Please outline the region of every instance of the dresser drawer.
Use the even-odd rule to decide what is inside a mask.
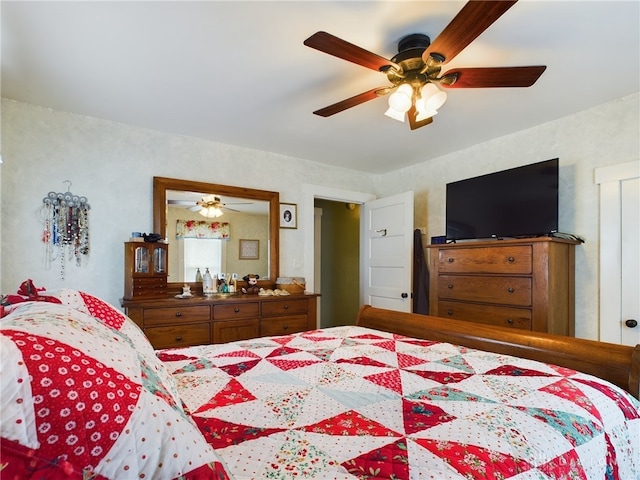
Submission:
[[[213,323],[213,339],[212,343],[224,343],[255,338],[259,336],[259,322],[258,318],[242,318],[242,319],[215,321]]]
[[[262,302],[261,313],[263,316],[282,315],[308,314],[308,299],[286,299],[288,300],[268,301]]]
[[[471,276],[463,275],[441,275],[438,284],[438,294],[439,298],[488,303],[496,303],[521,306],[532,306],[532,279],[528,277]]]
[[[210,327],[209,323],[196,323],[198,324],[177,325],[158,327],[145,328],[144,332],[152,345],[156,349],[176,347],[183,347],[191,345],[210,344]]]
[[[521,246],[487,247],[463,248],[455,248],[439,249],[438,254],[438,272],[443,273],[489,273],[512,274],[532,274],[532,247],[528,245]]]
[[[213,317],[215,320],[219,320],[239,318],[245,318],[258,317],[259,313],[259,302],[248,302],[246,303],[241,303],[218,305],[213,305]]]
[[[158,298],[166,297],[168,293],[166,277],[139,277],[133,279],[131,283],[131,289],[128,295],[131,299]]]
[[[532,329],[532,315],[530,309],[473,304],[467,303],[444,301],[439,301],[437,305],[437,316],[486,324],[530,330]]]
[[[290,315],[292,316],[281,317],[263,318],[261,322],[261,330],[260,334],[263,336],[285,335],[304,331],[308,330],[307,325],[308,319],[306,315]]]
[[[210,318],[210,306],[185,306],[183,307],[149,308],[144,308],[143,319],[145,327],[157,325],[178,324],[188,322],[208,321]]]

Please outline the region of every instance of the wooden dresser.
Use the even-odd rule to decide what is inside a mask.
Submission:
[[[427,246],[429,253],[430,284],[429,301],[431,315],[556,334],[574,336],[575,291],[574,286],[575,246],[578,242],[553,238],[542,237],[533,239],[497,240]]]
[[[283,296],[261,296],[249,294],[236,294],[227,296],[216,296],[209,299],[201,296],[184,299],[170,297],[152,300],[122,300],[121,303],[130,318],[141,327],[155,349],[214,343],[222,343],[264,336],[284,335],[317,328],[316,295],[306,294]]]

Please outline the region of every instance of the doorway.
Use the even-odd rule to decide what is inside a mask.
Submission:
[[[303,184],[303,200],[300,213],[299,221],[304,233],[304,273],[307,290],[317,293],[321,293],[320,289],[323,275],[321,271],[316,271],[316,243],[321,244],[320,240],[316,241],[316,227],[317,217],[314,213],[316,200],[328,200],[343,204],[350,203],[360,206],[364,203],[376,199],[375,195],[370,194],[308,184]],[[351,289],[358,300],[362,297],[361,284],[351,286]],[[317,315],[319,328],[322,315],[321,301],[317,301]],[[358,238],[362,237],[362,224],[360,220]],[[360,270],[359,276],[363,275]]]
[[[315,199],[315,250],[315,266],[316,284],[319,288],[320,314],[319,322],[321,328],[354,324],[359,309],[360,261],[360,204],[320,199]]]

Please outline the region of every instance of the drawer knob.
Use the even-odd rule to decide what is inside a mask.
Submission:
[[[450,315],[452,315],[453,314],[453,310],[449,309],[448,311],[447,309],[447,314]]]
[[[638,321],[634,319],[629,319],[625,321],[625,325],[630,328],[634,328],[638,325]]]
[[[180,336],[176,336],[175,340],[178,342],[182,341],[182,337]]]
[[[237,307],[235,307],[234,310],[235,313],[239,313],[240,309]]]
[[[178,310],[175,314],[176,317],[180,317],[182,316],[182,312],[179,311]]]
[[[508,261],[509,263],[513,263],[515,262],[515,258],[513,256],[509,256],[511,257],[508,257]]]
[[[449,284],[446,286],[450,289],[453,289],[453,284]]]
[[[507,321],[507,323],[512,324],[514,323],[514,320],[512,318],[508,318]]]
[[[507,290],[510,293],[514,293],[515,289],[512,287],[508,287]]]
[[[453,263],[454,262],[454,258],[450,257],[446,260],[450,263]]]
[[[286,305],[285,303],[284,308],[286,311],[289,307],[289,305],[287,304]]]
[[[283,329],[286,330],[288,329],[288,325],[284,324],[286,325],[283,325]]]

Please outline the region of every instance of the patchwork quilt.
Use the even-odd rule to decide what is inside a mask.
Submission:
[[[595,377],[557,366],[436,342],[414,339],[353,326],[224,344],[165,350],[156,353],[174,377],[183,406],[235,479],[520,479],[610,479],[631,480],[640,478],[640,403],[621,389]]]
[[[81,292],[63,289],[46,301],[28,301],[11,306],[9,314],[0,320],[0,477],[4,480],[117,480],[141,479],[160,480],[225,480],[230,478],[215,451],[206,441],[182,406],[174,380],[157,357],[141,330],[129,319],[101,300]]]

